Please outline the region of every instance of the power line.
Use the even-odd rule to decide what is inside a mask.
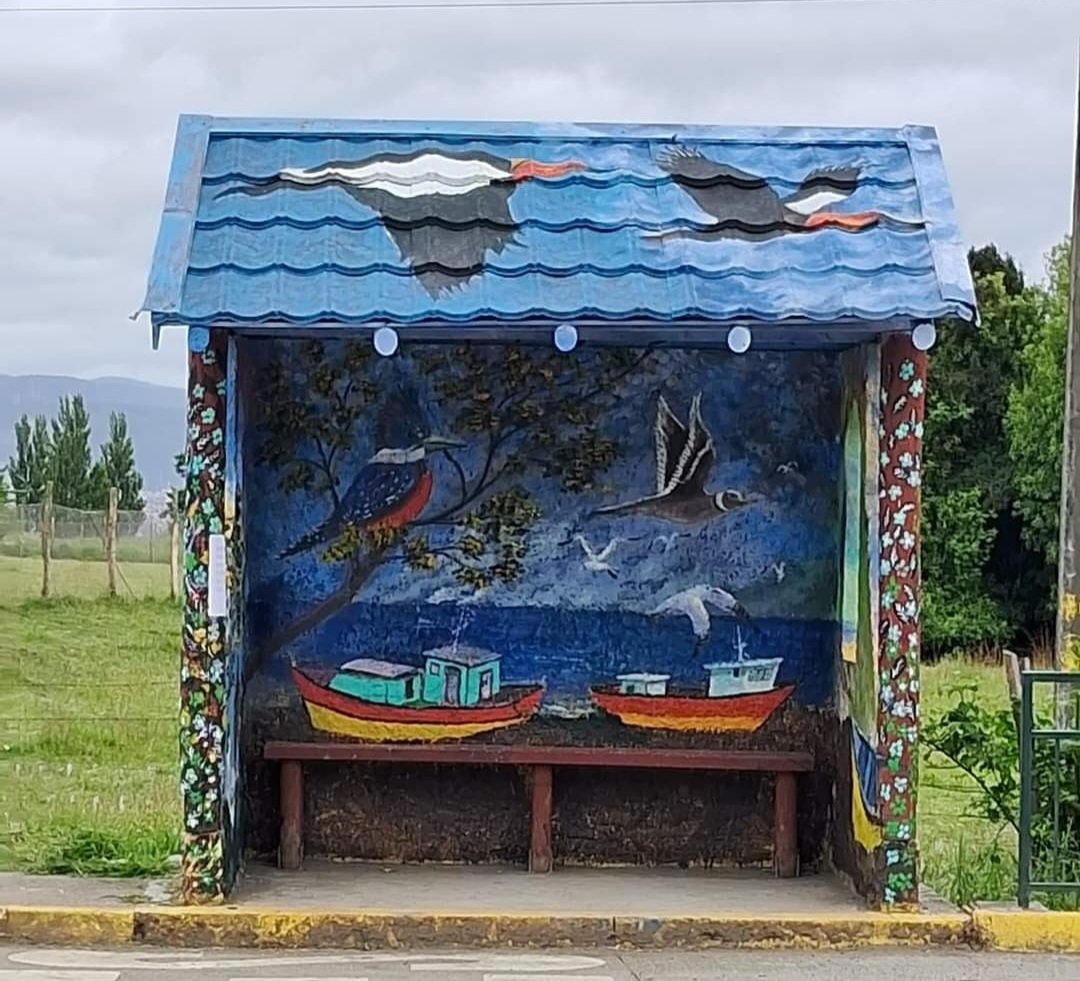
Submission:
[[[579,8],[682,7],[776,5],[841,5],[856,6],[912,4],[931,0],[444,0],[341,0],[341,2],[287,3],[209,3],[135,4],[116,6],[101,4],[73,5],[46,5],[15,7],[0,7],[0,13],[143,13],[300,12],[434,10],[542,8]],[[1042,0],[1044,5],[1062,3],[1066,0]],[[997,0],[998,3],[1021,3],[1025,0]],[[932,0],[936,5],[950,0]],[[951,0],[972,3],[978,0]],[[995,0],[981,0],[984,5]]]

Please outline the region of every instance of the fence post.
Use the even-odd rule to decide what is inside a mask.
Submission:
[[[117,551],[118,497],[118,489],[113,487],[109,489],[108,508],[106,523],[106,557],[108,569],[108,592],[111,597],[117,596]]]
[[[181,532],[179,515],[173,515],[170,520],[170,598],[175,600],[179,593]]]
[[[54,525],[53,481],[48,481],[46,487],[39,514],[39,522],[41,538],[41,550],[43,566],[43,573],[41,595],[45,599],[51,595],[52,589],[51,553]]]

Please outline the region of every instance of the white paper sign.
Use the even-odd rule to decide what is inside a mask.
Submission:
[[[208,617],[225,617],[228,612],[228,602],[226,584],[226,540],[223,534],[211,534],[209,540],[208,595]]]

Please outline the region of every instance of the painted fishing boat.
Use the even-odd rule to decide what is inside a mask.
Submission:
[[[480,733],[521,724],[537,713],[543,694],[543,685],[506,685],[468,704],[428,700],[421,694],[399,705],[389,701],[377,701],[349,693],[344,682],[350,674],[360,673],[333,669],[301,668],[293,665],[292,677],[314,729],[336,735],[376,742],[431,742],[465,738]]]
[[[674,689],[668,685],[669,676],[638,673],[617,676],[617,685],[596,686],[591,689],[592,700],[597,707],[627,725],[644,728],[706,732],[751,732],[756,730],[793,694],[794,684],[774,685],[783,658],[746,658],[741,632],[737,631],[736,660],[704,665],[709,676],[706,691]]]

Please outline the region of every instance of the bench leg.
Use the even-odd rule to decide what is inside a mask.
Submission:
[[[774,842],[774,860],[776,876],[783,878],[791,878],[797,875],[798,854],[797,849],[797,814],[796,775],[791,772],[776,773],[775,790]]]
[[[280,775],[280,805],[282,818],[278,856],[278,864],[282,869],[295,870],[301,868],[303,843],[303,775],[301,762],[297,760],[285,760],[281,762]]]
[[[551,871],[553,863],[551,826],[552,810],[552,767],[548,765],[534,765],[531,771],[531,826],[529,864],[529,871],[535,873],[547,873]]]

